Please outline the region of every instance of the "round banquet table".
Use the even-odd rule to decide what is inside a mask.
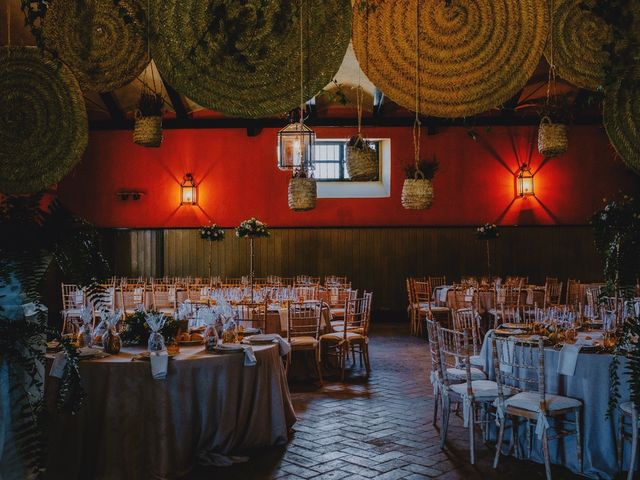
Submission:
[[[196,465],[198,455],[217,453],[222,455],[286,443],[289,428],[296,422],[278,345],[253,346],[257,362],[255,366],[244,366],[244,354],[207,354],[202,346],[182,348],[180,354],[169,360],[166,380],[153,380],[149,361],[132,361],[133,357],[144,349],[124,348],[118,355],[80,362],[80,372],[87,395],[83,409],[75,416],[54,413],[58,381],[48,376],[46,393],[48,407],[52,413],[48,446],[47,478],[84,479],[170,479],[183,477]]]
[[[583,402],[582,438],[583,452],[583,474],[591,478],[606,479],[613,479],[618,471],[616,452],[616,438],[619,413],[617,409],[612,418],[605,419],[609,397],[609,367],[613,358],[612,354],[579,353],[574,376],[558,374],[560,351],[550,347],[545,349],[545,378],[547,393],[561,395],[579,399]],[[574,472],[579,474],[575,436],[549,441],[551,463],[565,466]],[[495,376],[490,339],[494,332],[488,331],[482,346],[481,355],[489,378],[495,381]],[[620,388],[621,401],[628,401],[630,397],[628,378],[624,372],[627,360],[621,357],[618,374],[621,381]],[[539,463],[544,463],[541,442],[534,436],[531,459]],[[630,455],[630,440],[625,445],[623,468],[628,470]],[[525,431],[522,427],[519,433],[522,452],[526,452]],[[509,428],[504,435],[508,438]]]

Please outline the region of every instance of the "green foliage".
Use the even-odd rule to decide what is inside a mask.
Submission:
[[[434,155],[432,161],[424,160],[420,161],[419,165],[419,169],[423,174],[426,179],[431,180],[433,179],[436,173],[439,168],[439,162]],[[407,179],[414,179],[416,171],[416,166],[412,164],[405,167],[405,174]]]
[[[124,330],[121,334],[121,338],[125,344],[134,345],[144,345],[148,341],[151,331],[146,322],[146,314],[159,314],[155,311],[145,312],[141,310],[137,310],[132,314],[127,316],[124,321]],[[165,323],[160,332],[168,343],[173,341],[177,335],[179,327],[179,323],[174,317],[167,317]]]
[[[603,257],[605,279],[617,289],[624,286],[633,285],[640,271],[640,202],[634,198],[626,195],[620,200],[614,200],[608,203],[600,210],[593,214],[591,221],[594,231],[596,247]]]
[[[200,238],[205,240],[212,241],[220,241],[224,240],[225,232],[222,228],[217,225],[212,223],[211,225],[201,227],[200,232]]]

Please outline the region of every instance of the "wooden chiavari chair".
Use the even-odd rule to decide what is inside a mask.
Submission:
[[[62,316],[63,318],[62,333],[65,333],[70,325],[75,332],[80,326],[76,323],[81,317],[82,308],[86,306],[86,295],[85,290],[74,284],[67,284],[61,283],[62,303]]]
[[[211,293],[212,289],[210,284],[206,283],[192,283],[187,286],[187,299],[192,303],[204,304],[209,305],[211,298]]]
[[[314,285],[298,286],[294,287],[294,294],[297,298],[299,302],[308,301],[317,301],[319,298],[319,285],[313,284]]]
[[[544,301],[543,305],[545,308],[551,306],[556,306],[561,304],[562,291],[563,283],[558,281],[557,279],[553,279],[547,278],[547,281],[545,283],[545,288]]]
[[[489,314],[494,318],[494,328],[502,322],[506,322],[511,320],[505,320],[500,316],[506,313],[514,312],[516,313],[520,311],[521,295],[521,287],[513,285],[505,285],[495,289],[494,307],[489,310]]]
[[[178,303],[177,298],[177,286],[170,284],[153,283],[152,288],[152,309],[158,312],[175,317],[177,312],[177,307]]]
[[[145,284],[129,283],[121,285],[119,293],[120,295],[120,306],[122,309],[125,316],[134,313],[136,309],[145,306],[145,302],[146,288]]]
[[[294,280],[294,287],[303,286],[314,286],[320,284],[320,277],[315,277],[307,275],[297,275]]]
[[[498,387],[498,398],[497,402],[499,425],[499,430],[494,463],[494,469],[498,466],[506,421],[509,416],[512,422],[512,432],[518,432],[518,422],[521,417],[528,422],[535,422],[537,435],[542,442],[546,476],[548,480],[552,480],[551,473],[548,441],[576,434],[578,463],[582,472],[581,412],[582,402],[574,398],[546,393],[544,344],[542,338],[537,342],[525,342],[510,338],[492,338],[492,352]],[[548,421],[549,417],[562,422],[562,429],[556,428],[555,421],[553,428]],[[516,438],[515,445],[517,457],[521,457],[519,443]],[[566,414],[573,414],[576,419],[572,422],[566,418]],[[557,431],[553,437],[548,436],[551,428]],[[565,427],[571,423],[575,427],[572,431]],[[527,439],[530,439],[530,430],[527,426]]]
[[[498,396],[498,387],[496,382],[488,380],[482,371],[471,366],[470,357],[471,347],[469,343],[470,332],[468,330],[460,331],[438,328],[438,346],[440,354],[440,374],[443,379],[443,389],[447,390],[447,395],[442,395],[442,412],[441,449],[445,445],[451,408],[450,401],[458,401],[463,404],[464,421],[465,427],[469,427],[469,437],[470,463],[475,464],[475,437],[476,425],[480,425],[484,436],[488,421],[488,410]],[[481,412],[479,417],[476,415],[479,407]]]
[[[625,440],[631,439],[631,455],[629,463],[629,470],[627,476],[627,480],[633,480],[636,463],[640,433],[640,416],[633,401],[624,402],[619,405],[618,435],[617,442],[617,457],[619,470],[623,472],[623,460],[624,444]],[[630,425],[631,433],[627,432],[625,426],[627,417],[630,421]]]
[[[572,279],[568,279],[567,282],[565,300],[565,304],[569,305],[580,306],[584,303],[581,293],[582,292],[581,283],[579,280]]]
[[[320,302],[308,302],[304,303],[293,303],[289,305],[287,313],[287,320],[288,324],[287,335],[287,339],[291,347],[291,351],[287,357],[286,361],[287,371],[291,361],[293,352],[300,351],[313,351],[315,359],[315,364],[320,383],[323,384],[320,360],[320,332],[321,312],[322,306]]]
[[[452,289],[454,299],[453,306],[454,309],[471,309],[478,310],[478,303],[477,288],[466,284],[453,284]]]
[[[327,345],[327,349],[333,349],[338,358],[341,368],[341,381],[345,381],[346,359],[353,344],[357,344],[361,349],[364,359],[367,375],[369,374],[370,370],[368,351],[368,339],[365,332],[368,330],[367,321],[367,298],[360,298],[347,301],[343,327],[341,332],[333,332],[320,336],[320,341]]]
[[[475,310],[470,308],[466,309],[461,309],[454,311],[453,320],[454,330],[459,332],[468,331],[471,335],[471,344],[472,350],[469,352],[471,364],[474,366],[484,369],[484,362],[480,356],[483,338],[480,323],[480,317]]]
[[[346,310],[346,302],[357,298],[357,290],[338,288],[328,288],[327,293],[328,298],[327,305],[329,306],[331,317],[330,323],[333,331],[336,331],[336,328],[342,326]]]
[[[324,286],[329,287],[334,286],[332,287],[337,287],[344,286],[351,283],[348,280],[346,276],[326,275],[324,281]]]
[[[426,324],[430,351],[431,367],[430,382],[433,387],[434,400],[432,426],[437,426],[438,406],[441,401],[441,390],[443,383],[440,373],[440,355],[438,345],[438,323],[429,319],[425,319]]]
[[[261,303],[240,304],[233,306],[234,316],[238,325],[244,328],[259,329],[262,333],[266,332],[266,325],[267,305],[266,301]]]

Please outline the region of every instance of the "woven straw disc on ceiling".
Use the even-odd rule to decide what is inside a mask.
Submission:
[[[87,144],[88,128],[85,107],[80,87],[71,71],[59,62],[43,58],[42,53],[34,47],[2,47],[0,51],[0,192],[11,194],[16,193],[29,193],[43,190],[58,182],[74,165],[80,158]]]
[[[46,15],[43,33],[46,47],[57,53],[76,75],[83,89],[100,92],[112,91],[133,81],[144,69],[148,63],[145,35],[146,24],[140,0],[120,0],[117,6],[113,0],[54,0]]]
[[[603,120],[607,134],[614,148],[629,168],[640,174],[640,75],[631,71],[625,78],[621,78],[607,88],[604,101]],[[636,68],[640,71],[640,65]]]
[[[608,54],[603,50],[603,46],[612,41],[611,31],[607,24],[599,17],[580,7],[584,0],[553,0],[554,9],[552,23],[553,59],[559,75],[566,80],[579,87],[592,90],[596,90],[603,85],[605,78],[604,68],[608,61]],[[551,64],[551,42],[548,42],[545,51],[545,56]]]
[[[269,116],[286,112],[300,104],[300,32],[297,0],[250,0],[246,2],[235,0],[153,0],[151,11],[153,36],[152,41],[152,55],[164,78],[177,90],[202,106],[229,115],[250,118]],[[303,0],[304,40],[304,100],[311,98],[330,82],[340,67],[350,40],[351,15],[351,0]]]
[[[420,58],[420,112],[441,117],[462,117],[476,114],[501,105],[521,89],[528,81],[540,60],[548,32],[548,9],[544,0],[452,0],[448,6],[446,0],[420,0],[419,44]],[[354,7],[353,44],[359,62],[369,79],[391,99],[406,108],[415,110],[416,14],[416,0],[378,0],[367,10],[356,3]]]

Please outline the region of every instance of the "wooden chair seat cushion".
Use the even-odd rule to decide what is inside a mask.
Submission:
[[[538,392],[521,392],[505,400],[505,407],[512,407],[533,412],[540,412],[540,396]],[[559,395],[547,394],[545,397],[547,410],[550,412],[580,407],[583,404],[580,400]]]

